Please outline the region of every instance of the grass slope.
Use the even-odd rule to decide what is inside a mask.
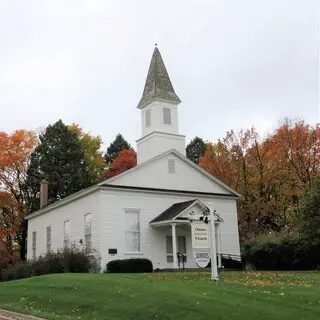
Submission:
[[[229,272],[223,274],[219,283],[212,283],[209,279],[209,274],[203,273],[172,273],[168,274],[156,273],[145,275],[75,274],[50,275],[3,283],[0,283],[0,308],[41,316],[50,319],[107,319],[112,320],[149,319],[191,320],[226,319],[320,319],[320,273],[279,273],[271,272],[267,273]]]

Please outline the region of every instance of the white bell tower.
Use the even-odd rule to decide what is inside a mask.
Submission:
[[[185,156],[185,136],[179,134],[178,106],[181,102],[174,90],[160,53],[156,45],[153,53],[144,89],[143,94],[138,106],[141,111],[141,129],[142,137],[137,140],[137,162],[139,164],[148,160],[171,149],[175,149]]]

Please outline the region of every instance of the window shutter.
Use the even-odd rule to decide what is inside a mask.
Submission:
[[[150,127],[151,123],[151,111],[149,108],[147,111],[146,109],[145,117],[146,123],[146,127]]]
[[[166,124],[171,125],[171,109],[169,108],[163,108],[163,123]]]
[[[168,172],[171,173],[175,173],[175,161],[173,160],[168,160]]]

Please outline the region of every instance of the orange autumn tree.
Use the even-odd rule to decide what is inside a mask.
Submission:
[[[123,172],[126,171],[131,168],[135,167],[137,164],[137,155],[135,151],[130,149],[128,149],[120,152],[116,158],[114,160],[111,165],[109,169],[105,172],[104,177],[106,179],[110,178]]]
[[[18,130],[10,134],[4,132],[0,132],[0,191],[3,195],[0,200],[0,207],[5,208],[12,216],[12,228],[14,240],[20,247],[20,255],[21,259],[25,259],[26,253],[26,239],[27,235],[26,230],[26,223],[23,218],[28,212],[28,196],[25,190],[24,186],[26,178],[26,174],[30,159],[30,155],[38,143],[38,140],[35,132],[24,130]],[[6,196],[2,193],[4,192]]]
[[[275,145],[283,166],[289,166],[291,173],[294,177],[298,188],[304,190],[313,186],[316,177],[319,173],[320,165],[320,125],[312,126],[302,121],[293,122],[292,120],[286,119],[282,125],[278,128],[273,136],[274,143]]]
[[[242,199],[238,202],[239,226],[242,241],[245,241],[264,231],[279,231],[289,226],[295,218],[300,197],[314,184],[315,175],[319,174],[320,164],[320,152],[319,126],[313,127],[302,122],[291,122],[287,120],[271,135],[261,139],[254,129],[243,131],[236,133],[232,131],[228,132],[225,138],[214,144],[209,145],[204,156],[200,160],[200,166],[223,181],[243,195]]]
[[[13,198],[11,194],[7,192],[0,192],[0,240],[4,245],[10,255],[13,255],[13,244],[15,240],[15,234],[19,228],[20,222],[20,217],[17,206],[17,202]]]

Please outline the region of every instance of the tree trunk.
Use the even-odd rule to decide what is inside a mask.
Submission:
[[[27,248],[27,222],[24,218],[23,221],[21,223],[21,236],[19,246],[20,244],[20,259],[21,261],[25,261],[26,260]]]

